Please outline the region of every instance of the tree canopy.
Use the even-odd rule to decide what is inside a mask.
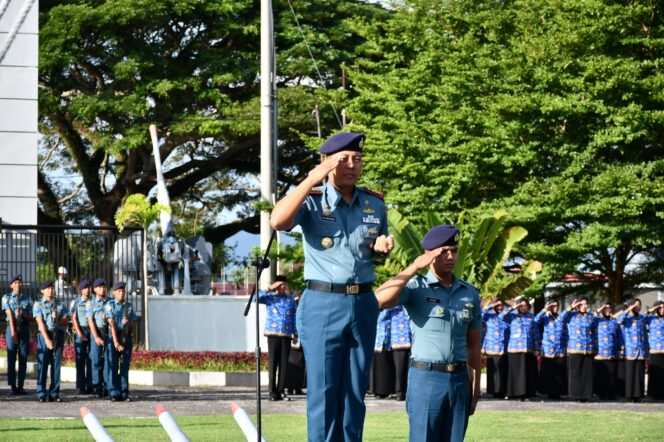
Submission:
[[[662,281],[645,263],[661,265],[661,239],[664,233],[664,142],[663,8],[660,2],[529,0],[504,1],[412,0],[400,2],[390,23],[364,28],[368,39],[364,58],[350,74],[358,94],[349,112],[355,123],[367,128],[366,176],[386,192],[387,201],[397,206],[402,213],[422,214],[432,210],[451,220],[456,212],[467,211],[489,214],[502,207],[508,209],[512,222],[526,228],[530,234],[518,250],[526,257],[542,261],[547,278],[559,278],[571,272],[593,284],[614,302],[644,281]],[[642,264],[630,266],[638,255]]]
[[[114,216],[127,194],[148,194],[157,182],[147,125],[155,123],[164,139],[160,153],[165,166],[165,175],[176,218],[196,219],[210,241],[219,242],[240,230],[258,232],[258,215],[250,203],[258,199],[259,191],[254,177],[259,171],[259,106],[260,2],[245,0],[214,2],[203,0],[69,0],[40,2],[39,112],[43,138],[39,179],[40,223],[90,222],[112,226]],[[300,180],[317,158],[303,141],[317,133],[317,124],[310,112],[319,104],[323,134],[340,128],[330,104],[341,108],[349,92],[341,89],[343,65],[352,64],[364,39],[354,30],[388,14],[379,6],[356,1],[300,1],[295,5],[297,17],[318,65],[314,66],[286,1],[274,1],[279,97],[279,162],[289,166],[280,168],[279,185],[282,189]],[[235,212],[237,220],[220,226],[216,215],[223,211]]]

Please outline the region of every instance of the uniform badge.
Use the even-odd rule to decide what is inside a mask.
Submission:
[[[380,219],[378,218],[373,215],[369,215],[367,216],[362,218],[363,223],[368,224],[380,224]]]
[[[376,228],[370,228],[367,230],[367,234],[372,235],[377,235],[378,233],[378,229]]]
[[[467,303],[466,306],[466,308],[471,309],[475,306],[471,303]]]
[[[330,216],[332,213],[332,211],[328,210],[323,210],[322,212],[323,216]]]
[[[326,248],[331,248],[333,245],[334,244],[332,238],[328,237],[324,237],[323,239],[322,237],[321,243],[322,247]]]
[[[335,222],[336,220],[336,218],[335,217],[327,216],[322,216],[320,217],[321,221],[326,221]]]
[[[462,312],[462,318],[465,319],[469,319],[470,317],[469,311],[467,309],[463,309]]]
[[[440,299],[431,297],[426,297],[425,300],[428,303],[434,303],[439,304],[441,302]]]
[[[444,312],[444,308],[440,307],[437,307],[435,310],[436,314],[443,314]]]
[[[370,204],[368,200],[364,200],[365,208],[363,209],[363,213],[370,215],[374,214],[375,212],[375,210],[371,209]]]

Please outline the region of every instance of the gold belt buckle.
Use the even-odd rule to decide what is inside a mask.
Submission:
[[[352,295],[356,295],[359,294],[359,285],[357,284],[353,284],[351,285],[347,285],[346,288],[346,294]]]
[[[449,364],[446,364],[446,370],[449,372],[454,372],[456,367],[456,365],[451,363],[447,363]]]

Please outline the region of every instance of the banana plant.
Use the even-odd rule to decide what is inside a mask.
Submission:
[[[541,263],[535,261],[522,263],[520,273],[514,274],[505,272],[503,266],[511,255],[516,245],[527,236],[527,230],[519,226],[507,226],[508,216],[506,211],[501,210],[490,216],[485,216],[474,222],[467,222],[462,214],[457,223],[461,231],[461,238],[459,244],[458,260],[454,270],[455,276],[477,286],[483,298],[497,296],[504,299],[512,298],[519,295],[533,283],[534,275],[541,270]],[[388,223],[395,238],[395,248],[383,266],[386,272],[396,274],[408,265],[423,252],[419,241],[431,227],[444,223],[436,213],[427,214],[423,227],[416,226],[396,209],[389,209],[388,214]]]

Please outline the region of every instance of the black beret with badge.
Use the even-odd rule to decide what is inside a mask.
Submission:
[[[113,291],[120,290],[124,290],[126,287],[126,283],[124,282],[115,282],[112,288]]]
[[[15,274],[17,275],[13,275],[9,283],[10,285],[17,281],[22,281],[22,275],[20,274]]]
[[[87,279],[83,279],[79,284],[79,290],[82,290],[86,288],[89,288],[91,285],[90,281]]]
[[[330,137],[319,150],[319,153],[329,155],[341,151],[351,151],[362,152],[365,137],[362,133],[348,132],[341,132]]]
[[[460,231],[454,226],[446,224],[442,224],[432,228],[426,233],[421,241],[421,245],[424,250],[434,250],[443,246],[454,246],[458,245]]]
[[[54,280],[48,279],[46,280],[40,284],[40,290],[43,290],[49,287],[53,287],[54,284],[53,281]]]
[[[93,284],[93,288],[99,287],[102,286],[106,286],[106,282],[104,278],[98,278],[94,280]]]

